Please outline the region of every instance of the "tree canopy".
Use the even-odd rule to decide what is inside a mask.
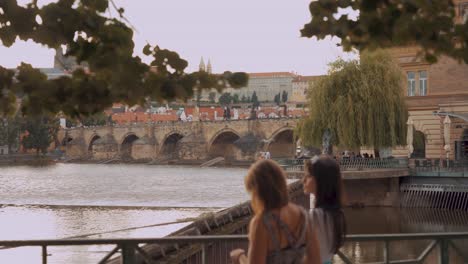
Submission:
[[[280,93],[279,93],[274,96],[274,100],[273,101],[278,105],[279,105],[281,101],[280,97]]]
[[[10,151],[14,149],[18,149],[19,145],[19,137],[21,130],[21,119],[17,116],[16,116],[8,118],[0,119],[0,146],[3,145],[7,145],[9,150]]]
[[[434,1],[380,0],[319,0],[310,2],[309,9],[312,17],[310,22],[304,25],[301,34],[305,37],[315,37],[320,40],[330,36],[339,37],[344,50],[349,51],[354,47],[360,51],[406,45],[419,45],[426,60],[430,62],[435,62],[439,54],[444,54],[468,63],[468,22],[456,24],[455,11],[458,7],[461,13],[461,6],[454,6],[454,1],[438,0]],[[358,17],[349,16],[346,11],[358,13]]]
[[[322,146],[322,137],[327,130],[331,133],[332,144],[352,148],[364,146],[379,148],[406,144],[406,123],[408,114],[406,105],[404,101],[404,93],[402,88],[403,80],[401,69],[388,53],[381,51],[361,54],[360,60],[345,61],[340,59],[330,64],[329,74],[317,81],[308,93],[309,107],[310,111],[308,116],[301,121],[298,127],[298,134],[305,146]]]
[[[194,89],[215,88],[219,90],[227,86],[235,88],[245,86],[248,78],[247,74],[226,72],[219,75],[213,75],[203,71],[188,73],[184,72],[188,63],[175,52],[162,48],[157,45],[146,45],[143,51],[145,55],[154,58],[149,65],[142,62],[141,58],[134,55],[133,29],[124,22],[123,9],[117,8],[120,17],[107,17],[106,12],[113,0],[59,0],[41,7],[37,7],[37,0],[33,0],[25,6],[18,5],[17,0],[1,0],[0,5],[0,42],[8,48],[17,40],[30,40],[53,49],[67,47],[66,55],[75,57],[79,63],[86,63],[87,69],[79,68],[69,76],[63,76],[57,79],[50,80],[42,73],[25,62],[15,71],[0,67],[0,115],[15,113],[16,98],[22,98],[21,110],[24,115],[37,115],[61,112],[70,117],[88,116],[98,113],[111,106],[113,102],[121,102],[131,105],[139,103],[143,104],[147,99],[159,101],[180,99],[184,100],[193,97]]]
[[[258,100],[258,98],[256,92],[257,91],[254,91],[250,100],[253,103],[254,107],[258,107],[260,104]]]
[[[283,90],[281,97],[281,101],[284,103],[286,103],[288,99],[288,94],[287,92]]]
[[[218,100],[219,104],[224,105],[229,105],[233,100],[233,99],[230,93],[223,93],[219,98]]]

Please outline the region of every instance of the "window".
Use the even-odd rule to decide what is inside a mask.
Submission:
[[[424,96],[427,95],[427,71],[419,71],[419,94],[420,96]]]
[[[410,96],[414,96],[415,94],[415,88],[416,84],[415,77],[415,72],[408,72],[407,75],[407,79],[408,85],[407,90],[408,88],[407,95]]]

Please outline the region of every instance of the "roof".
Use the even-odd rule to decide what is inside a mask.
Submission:
[[[319,79],[323,77],[325,75],[319,75],[315,76],[298,76],[295,78],[294,78],[292,82],[301,82],[314,81]]]
[[[289,72],[263,72],[261,73],[248,73],[249,77],[295,77],[296,75],[296,74]]]
[[[58,78],[62,76],[71,76],[71,74],[60,69],[54,68],[38,68],[42,73],[46,74],[48,79],[54,79]]]

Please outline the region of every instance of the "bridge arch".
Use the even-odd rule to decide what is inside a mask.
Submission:
[[[413,118],[414,125],[413,123],[414,131],[419,131],[423,133],[426,137],[429,135],[430,135],[430,130],[426,128],[428,124],[425,124],[419,120],[414,120]],[[440,121],[437,121],[438,125]],[[429,124],[432,125],[434,124]]]
[[[295,156],[296,150],[296,140],[294,137],[294,131],[292,127],[282,127],[273,133],[269,140],[268,139],[269,145],[268,143],[267,150],[269,151],[272,158],[290,158]]]
[[[240,135],[234,130],[229,128],[225,128],[217,132],[210,141],[208,147],[208,157],[211,158],[219,157],[223,157],[227,160],[236,160],[237,155],[241,151],[233,143],[239,139],[240,139]]]
[[[140,138],[133,132],[131,132],[124,135],[120,145],[120,155],[122,159],[133,159],[132,154],[132,147],[134,142]]]
[[[162,144],[159,153],[160,156],[169,157],[177,157],[177,145],[179,142],[184,136],[183,132],[177,131],[173,131],[165,135],[164,139],[162,140]]]
[[[72,137],[68,135],[67,135],[62,139],[61,144],[61,146],[67,146],[72,140],[73,142],[73,137]]]
[[[87,145],[87,150],[89,155],[92,156],[93,152],[93,148],[94,144],[97,140],[101,138],[102,137],[97,134],[93,134],[90,138],[89,143]]]

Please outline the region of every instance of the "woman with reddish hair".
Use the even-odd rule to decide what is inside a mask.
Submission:
[[[292,263],[296,264],[301,263],[308,263],[317,264],[321,263],[320,258],[319,247],[315,232],[309,223],[308,214],[303,208],[290,202],[289,200],[286,179],[284,172],[277,163],[271,160],[261,160],[252,165],[245,179],[245,185],[247,190],[251,195],[251,203],[254,214],[249,226],[249,244],[248,257],[242,249],[238,249],[231,252],[231,258],[234,263],[244,263],[257,264],[270,263],[274,264],[278,263],[287,264]]]

